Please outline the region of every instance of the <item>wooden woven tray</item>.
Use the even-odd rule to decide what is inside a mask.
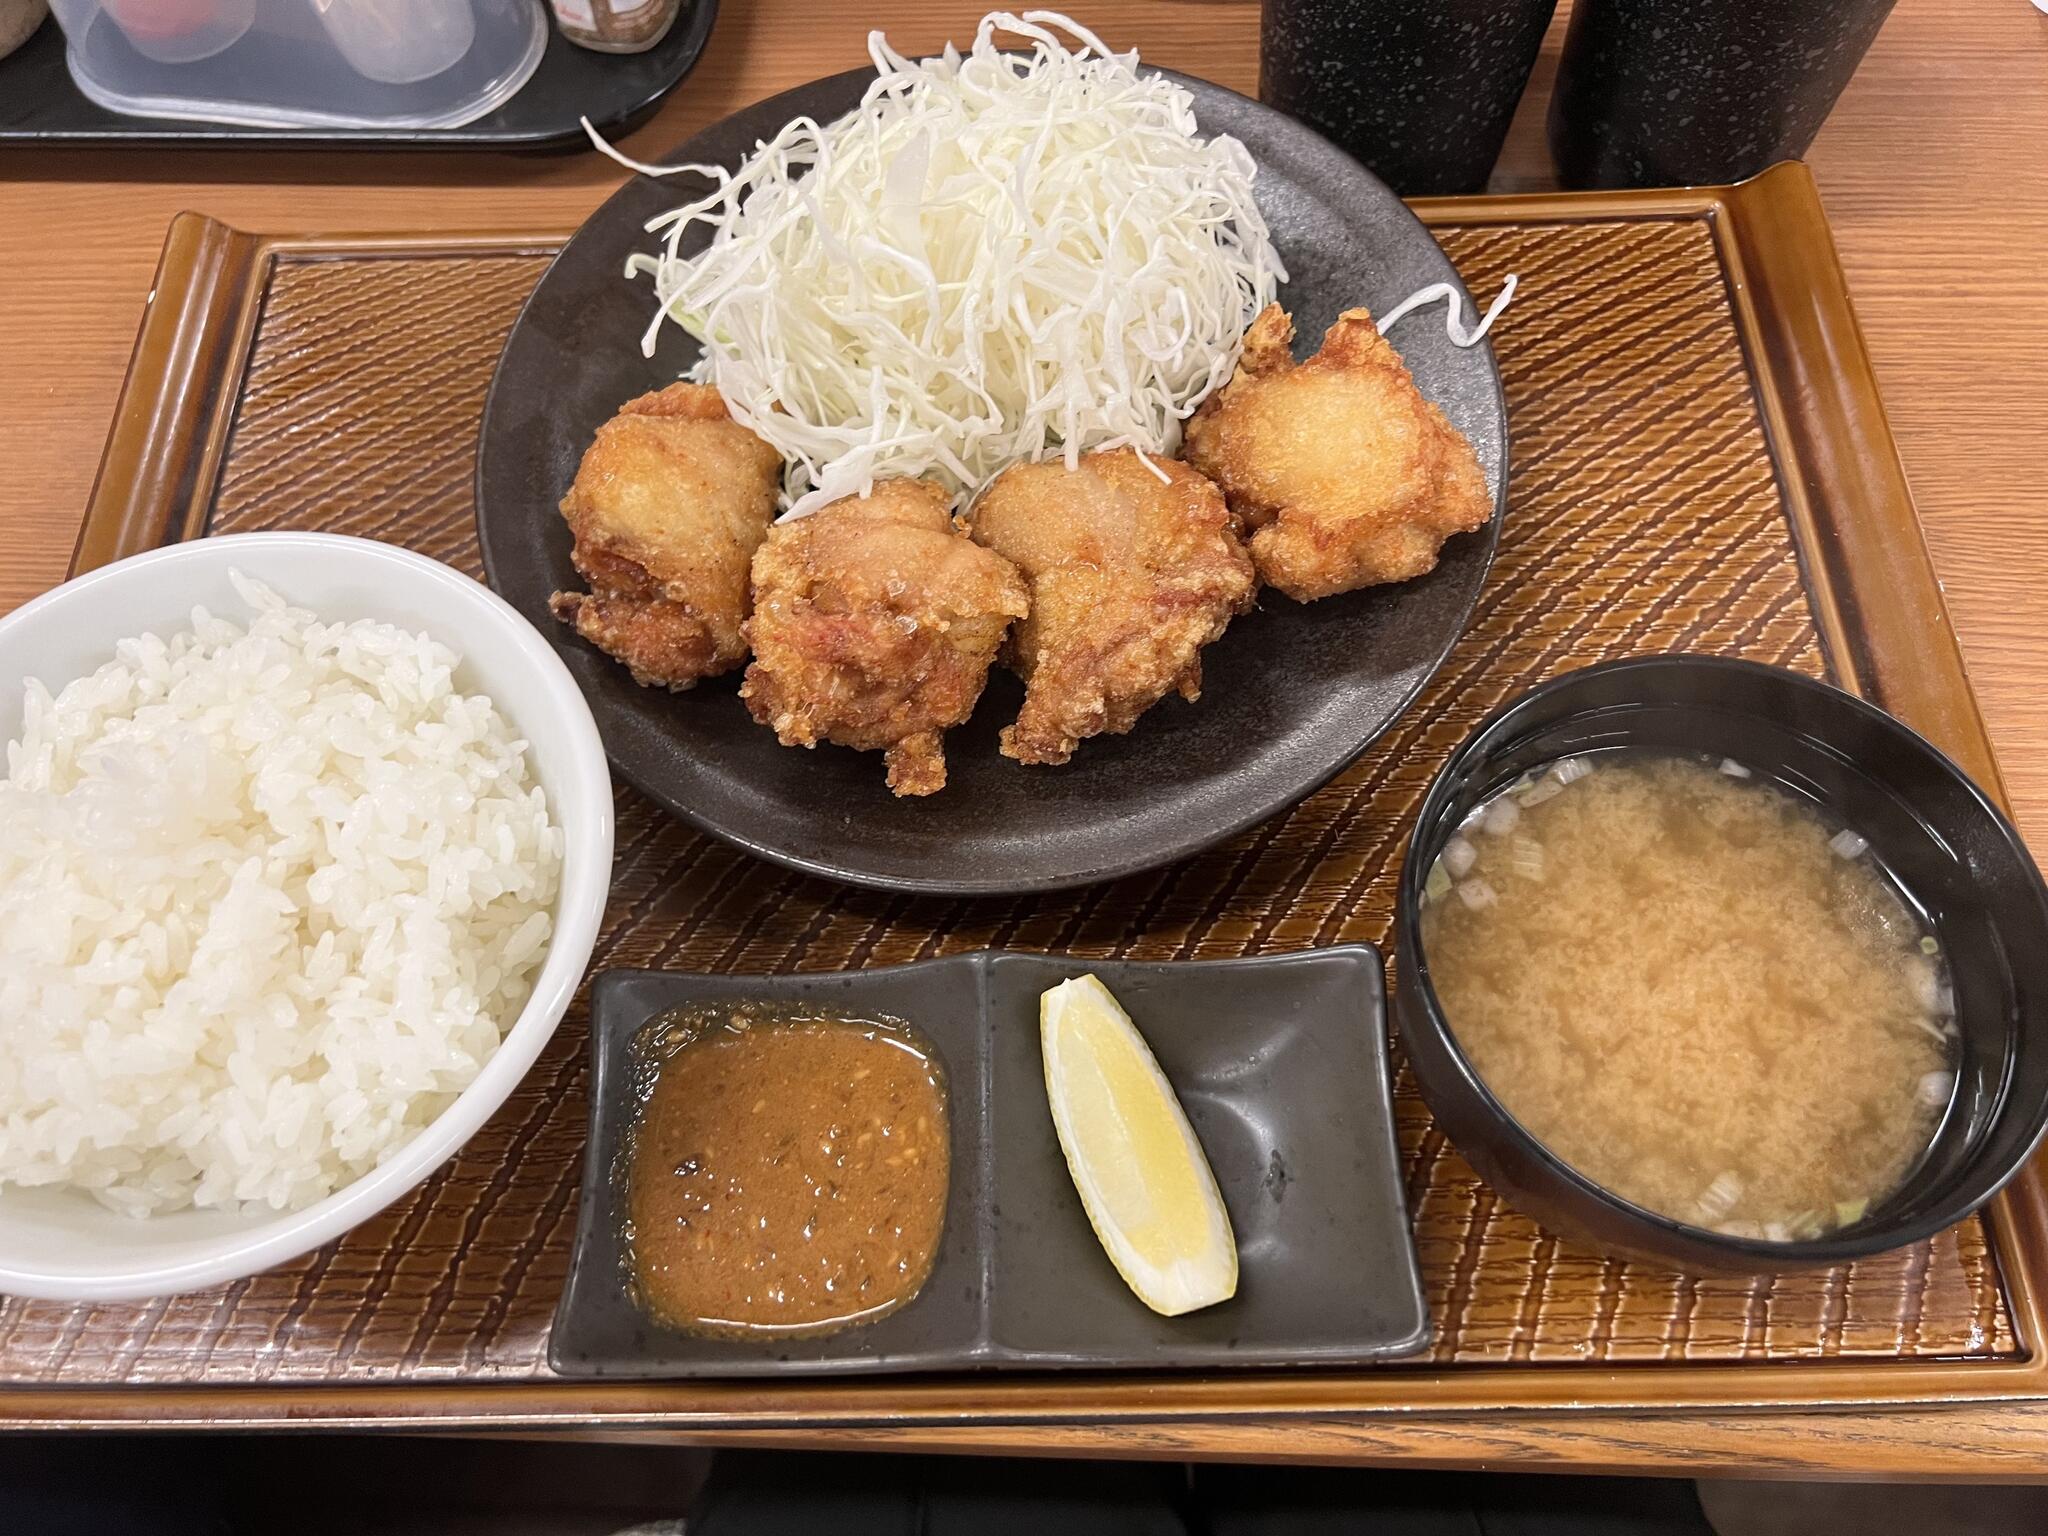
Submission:
[[[1496,334],[1512,418],[1515,469],[1502,549],[1472,627],[1420,703],[1350,770],[1299,807],[1222,848],[1163,872],[1075,893],[978,903],[856,893],[775,869],[694,834],[621,789],[614,896],[593,964],[769,971],[883,964],[993,944],[1141,958],[1223,956],[1384,937],[1407,823],[1438,762],[1486,710],[1543,677],[1605,658],[1674,648],[1733,653],[1836,677],[1924,729],[1991,787],[1997,783],[1810,180],[1787,166],[1736,190],[1443,200],[1420,207],[1476,292],[1519,271],[1523,293]],[[653,1386],[559,1382],[543,1364],[548,1317],[565,1275],[584,1127],[585,1017],[580,1003],[509,1105],[423,1190],[313,1257],[227,1289],[137,1306],[0,1303],[0,1415],[43,1422],[760,1425],[999,1423],[1010,1425],[1281,1413],[1948,1400],[2048,1391],[2039,1345],[2048,1230],[2038,1169],[1979,1218],[1892,1257],[1775,1281],[1701,1280],[1610,1261],[1559,1242],[1498,1203],[1432,1125],[1403,1071],[1396,1090],[1435,1343],[1426,1360],[1353,1373]],[[562,235],[254,238],[189,215],[174,225],[78,550],[77,570],[174,539],[263,528],[315,528],[386,538],[478,572],[470,487],[477,414],[505,331]]]

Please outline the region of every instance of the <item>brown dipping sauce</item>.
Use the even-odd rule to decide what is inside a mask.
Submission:
[[[629,1262],[642,1304],[664,1323],[693,1332],[730,1336],[762,1332],[818,1334],[880,1317],[913,1299],[930,1273],[943,1228],[951,1147],[941,1066],[923,1041],[900,1020],[843,1018],[742,1002],[675,1011],[654,1021],[640,1037],[641,1108],[627,1148]]]

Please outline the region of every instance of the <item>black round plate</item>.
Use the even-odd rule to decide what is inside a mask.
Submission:
[[[975,896],[1059,889],[1158,867],[1213,844],[1300,800],[1347,764],[1411,703],[1466,625],[1496,546],[1507,473],[1506,412],[1491,347],[1452,347],[1436,310],[1402,322],[1394,337],[1422,390],[1474,444],[1494,492],[1495,517],[1486,529],[1450,541],[1436,570],[1420,580],[1300,605],[1271,591],[1204,654],[1202,699],[1161,701],[1125,736],[1089,739],[1066,767],[1022,767],[997,753],[997,731],[1016,715],[1022,687],[998,668],[971,722],[947,735],[948,786],[936,796],[898,800],[886,789],[880,756],[833,747],[786,749],[744,710],[735,673],[680,694],[636,687],[626,670],[549,617],[549,593],[578,584],[558,503],[595,431],[626,399],[674,380],[695,358],[695,342],[666,326],[654,359],[642,359],[639,342],[653,310],[650,283],[621,276],[628,253],[652,248],[643,224],[689,196],[689,187],[636,177],[592,216],[545,273],[510,334],[484,410],[477,471],[478,530],[490,584],[551,638],[587,695],[611,757],[624,776],[685,820],[746,850],[799,869],[874,888]],[[1391,190],[1313,131],[1232,91],[1186,78],[1204,131],[1236,135],[1258,163],[1257,197],[1292,278],[1279,295],[1308,346],[1347,307],[1384,308],[1425,284],[1459,279],[1446,255]],[[872,73],[863,69],[803,86],[733,116],[688,142],[673,160],[731,165],[799,113],[825,122],[855,107]]]

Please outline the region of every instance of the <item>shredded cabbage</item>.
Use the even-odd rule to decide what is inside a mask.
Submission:
[[[659,309],[642,342],[650,357],[663,322],[672,320],[703,344],[691,377],[717,386],[735,417],[784,453],[790,516],[870,487],[877,475],[927,475],[969,495],[1012,462],[1127,445],[1158,455],[1177,451],[1182,421],[1233,372],[1245,327],[1287,277],[1252,194],[1255,164],[1231,136],[1198,137],[1191,95],[1056,12],[986,15],[968,52],[911,62],[870,33],[876,76],[857,110],[827,126],[799,117],[732,171],[708,165],[637,169],[692,172],[714,183],[708,193],[649,222],[662,248],[629,259],[627,274],[652,276]],[[684,236],[701,224],[710,234],[702,252],[683,255]],[[1025,40],[1028,52],[999,50],[998,32]]]

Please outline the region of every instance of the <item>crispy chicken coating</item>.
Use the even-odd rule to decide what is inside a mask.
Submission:
[[[1399,355],[1362,308],[1345,312],[1329,330],[1317,354],[1297,366],[1291,356],[1292,323],[1276,304],[1254,319],[1233,380],[1204,403],[1187,426],[1184,451],[1188,462],[1215,481],[1250,533],[1250,547],[1261,579],[1301,602],[1418,576],[1433,568],[1446,537],[1484,526],[1493,511],[1490,492],[1473,448],[1418,391]]]
[[[1083,455],[1071,472],[1061,461],[1014,465],[995,479],[970,512],[972,538],[1014,562],[1030,584],[1030,614],[1011,632],[1004,659],[1026,682],[1026,698],[1016,721],[1001,734],[1003,754],[1028,764],[1064,764],[1082,739],[1101,733],[1123,733],[1170,690],[1194,700],[1200,691],[1200,654],[1251,603],[1257,580],[1222,494],[1206,478],[1178,462],[1158,461],[1165,483],[1129,448]]]
[[[773,518],[782,462],[774,448],[732,419],[719,393],[709,386],[681,382],[629,401],[599,429],[560,508],[574,535],[573,563],[591,584],[591,593],[556,592],[550,610],[591,642],[627,664],[636,682],[678,690],[742,664],[747,654],[741,628],[747,612],[749,565]]]
[[[946,783],[941,733],[971,716],[1005,631],[1027,608],[1025,584],[1008,561],[973,544],[953,526],[946,490],[926,480],[878,481],[869,497],[844,497],[805,517],[776,524],[752,562],[754,611],[745,628],[755,653],[740,692],[751,711],[784,745],[810,747],[820,740],[885,754],[889,787],[898,795],[930,795]]]

